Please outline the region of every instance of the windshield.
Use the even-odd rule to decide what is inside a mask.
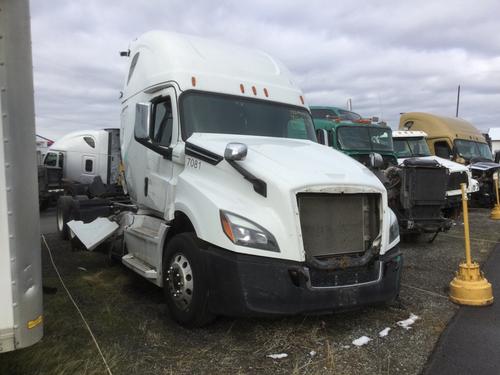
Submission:
[[[338,142],[341,149],[346,150],[357,150],[380,151],[392,151],[393,149],[392,138],[390,129],[366,126],[343,126],[338,128],[337,132],[338,136]]]
[[[346,110],[339,109],[336,111],[338,111],[340,119],[344,121],[351,121],[353,122],[361,120],[362,118],[359,114]]]
[[[335,119],[337,118],[344,121],[348,121],[353,122],[361,120],[363,118],[358,114],[347,110],[339,109],[335,109],[335,111],[331,109],[320,109],[314,108],[316,109],[311,109],[312,116],[315,118],[324,119]]]
[[[195,132],[246,135],[304,139],[316,141],[314,127],[311,116],[307,110],[299,107],[254,99],[248,99],[242,97],[198,92],[188,92],[182,95],[181,106],[181,118],[183,134],[183,139],[187,139]]]
[[[487,144],[478,142],[458,139],[454,141],[457,155],[467,160],[470,160],[474,158],[485,158],[492,161],[492,154]]]
[[[398,158],[417,157],[430,156],[431,154],[427,144],[424,138],[393,138],[394,148]]]

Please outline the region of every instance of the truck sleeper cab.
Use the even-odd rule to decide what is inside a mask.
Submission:
[[[443,216],[442,210],[445,206],[446,200],[446,182],[448,178],[448,170],[433,160],[422,160],[418,158],[411,158],[399,165],[394,149],[391,129],[385,125],[357,120],[345,120],[336,117],[332,118],[327,115],[329,108],[337,111],[337,107],[323,107],[311,106],[315,127],[320,134],[324,133],[323,143],[328,145],[345,153],[366,166],[370,166],[387,188],[389,205],[397,215],[401,231],[409,238],[414,238],[421,233],[436,233],[447,230],[451,227],[451,220]],[[379,165],[370,165],[375,155],[380,158]]]
[[[479,206],[490,207],[494,205],[496,197],[493,180],[493,174],[500,169],[500,164],[494,162],[491,151],[484,136],[470,123],[462,119],[442,116],[419,112],[408,112],[400,116],[399,130],[424,131],[427,135],[427,141],[431,153],[436,156],[454,161],[461,164],[467,165],[471,172],[473,178],[479,182],[479,190],[476,194],[472,194],[472,202]]]
[[[126,189],[138,210],[120,212],[112,218],[120,227],[111,239],[124,264],[163,289],[171,315],[180,325],[195,326],[206,324],[216,315],[252,316],[327,312],[394,300],[399,292],[402,257],[398,249],[399,235],[396,217],[388,207],[385,188],[369,170],[340,153],[316,143],[313,123],[302,94],[283,65],[264,53],[195,37],[163,32],[149,32],[130,44],[130,70],[124,90],[121,120],[121,147]]]
[[[119,177],[120,154],[119,129],[111,129],[88,130],[72,132],[65,135],[50,146],[43,160],[43,165],[39,166],[39,187],[40,207],[44,209],[51,201],[55,201],[63,194],[74,196],[98,196],[123,194],[122,190],[118,183]]]

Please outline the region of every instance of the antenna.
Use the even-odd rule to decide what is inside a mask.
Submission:
[[[461,88],[459,84],[458,86],[457,94],[456,111],[456,117],[458,117],[459,112],[460,96],[460,90]]]
[[[352,111],[352,99],[350,98],[348,98],[347,103],[347,109],[350,111]]]

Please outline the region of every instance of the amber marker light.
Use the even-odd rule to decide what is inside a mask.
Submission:
[[[196,77],[192,76],[191,78],[192,86],[195,87],[196,85]]]
[[[241,93],[245,94],[243,93],[245,93],[245,89],[243,84],[240,84],[240,89]]]
[[[234,243],[235,243],[235,238],[230,224],[229,221],[225,215],[221,212],[220,215],[221,222],[223,229],[224,232],[229,239]]]
[[[300,100],[303,105],[305,104],[305,102],[303,96],[300,96]]]
[[[252,91],[254,95],[257,95],[257,91],[255,86],[252,86]]]
[[[269,96],[267,88],[265,88],[263,89],[265,96],[265,97],[269,97]]]

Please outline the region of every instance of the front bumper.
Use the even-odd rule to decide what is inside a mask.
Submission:
[[[348,310],[368,305],[386,302],[395,299],[399,293],[402,264],[402,256],[398,248],[391,249],[390,253],[379,257],[367,267],[339,269],[326,271],[314,269],[305,263],[238,254],[213,246],[209,246],[203,251],[209,282],[209,308],[214,314],[237,316],[260,316],[289,315],[305,313],[327,313],[340,310]]]

